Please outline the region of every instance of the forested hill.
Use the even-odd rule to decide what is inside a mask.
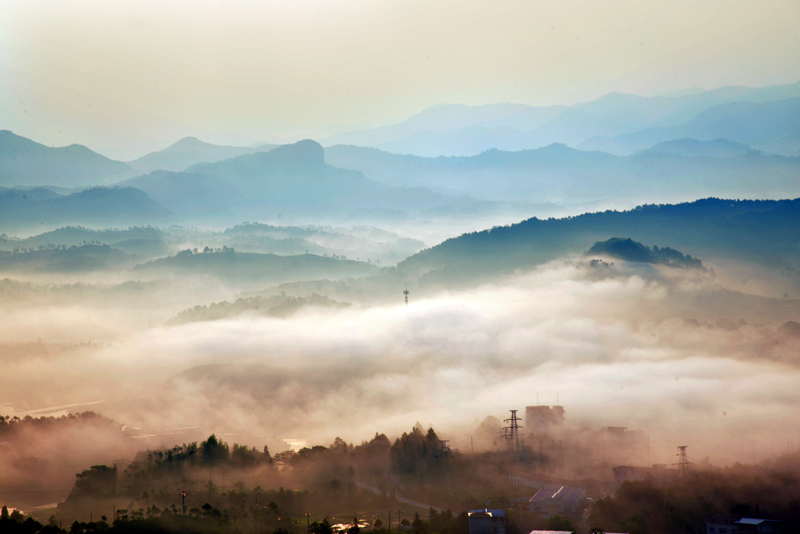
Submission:
[[[601,255],[633,262],[658,264],[687,269],[692,269],[702,272],[707,271],[700,260],[684,254],[674,249],[667,247],[660,248],[656,246],[648,247],[629,238],[614,237],[606,241],[595,243],[585,256]]]
[[[749,200],[728,200],[709,198],[692,202],[670,205],[644,205],[628,211],[608,211],[558,219],[541,220],[534,217],[517,224],[461,235],[410,257],[398,265],[398,270],[411,276],[438,271],[449,276],[460,273],[476,275],[508,272],[546,262],[568,253],[583,253],[596,242],[622,235],[643,243],[674,247],[695,257],[736,259],[774,266],[784,264],[793,268],[800,266],[800,199],[773,201]]]

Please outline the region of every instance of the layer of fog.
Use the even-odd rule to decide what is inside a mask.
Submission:
[[[800,302],[759,300],[723,290],[708,278],[673,269],[591,268],[585,263],[556,262],[490,285],[417,302],[412,294],[409,306],[353,307],[344,310],[306,309],[286,320],[245,315],[231,319],[178,326],[127,330],[123,340],[19,357],[4,356],[0,401],[24,412],[73,403],[105,402],[87,406],[134,428],[134,433],[159,435],[166,446],[186,438],[174,429],[197,427],[197,436],[216,432],[227,439],[281,450],[289,437],[327,445],[336,435],[353,442],[372,437],[375,432],[400,433],[418,421],[452,439],[456,448],[468,449],[469,434],[485,416],[507,417],[508,411],[536,403],[565,405],[569,423],[577,427],[624,426],[649,432],[653,462],[673,463],[674,445],[689,444],[696,456],[723,463],[779,451],[795,435],[792,412],[800,398],[799,338],[778,331],[780,324],[800,318]],[[24,314],[6,312],[3,338],[20,340],[34,332],[46,341],[71,324],[77,331],[105,323],[109,331],[124,327],[123,311],[37,309]]]

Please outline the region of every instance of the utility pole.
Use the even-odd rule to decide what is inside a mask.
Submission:
[[[186,515],[186,510],[185,499],[187,495],[187,492],[185,491],[181,491],[180,496],[181,494],[182,502],[182,514],[185,515]]]
[[[307,518],[307,534],[310,534],[310,512],[308,512],[305,514]]]

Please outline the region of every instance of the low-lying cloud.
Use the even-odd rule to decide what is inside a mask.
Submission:
[[[488,285],[423,300],[389,306],[304,309],[287,319],[243,315],[229,319],[139,330],[115,346],[89,347],[52,356],[35,373],[22,361],[10,361],[10,369],[33,390],[60,380],[80,380],[80,393],[57,387],[47,400],[65,402],[106,401],[96,409],[140,430],[159,435],[169,445],[175,428],[196,427],[198,433],[226,435],[228,440],[280,449],[288,437],[327,444],[337,435],[351,442],[371,438],[375,432],[398,434],[417,422],[434,427],[457,447],[469,448],[469,434],[485,416],[508,417],[508,410],[535,404],[564,404],[568,422],[576,427],[625,426],[646,431],[650,437],[652,462],[673,463],[675,445],[689,445],[695,456],[726,464],[751,454],[762,456],[782,450],[794,432],[792,409],[800,400],[799,338],[777,332],[780,324],[799,317],[799,303],[771,301],[725,290],[706,277],[670,269],[639,270],[622,265],[599,271],[583,262],[559,262]]]

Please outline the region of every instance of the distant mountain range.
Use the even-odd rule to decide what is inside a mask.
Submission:
[[[326,147],[308,139],[290,145],[220,146],[189,137],[128,163],[111,160],[80,145],[50,148],[7,131],[0,132],[0,188],[0,222],[10,229],[72,225],[129,225],[166,223],[228,225],[247,220],[275,220],[284,215],[303,222],[355,221],[378,222],[445,217],[473,220],[480,215],[525,217],[533,213],[575,212],[588,206],[631,205],[653,201],[674,202],[710,196],[741,198],[795,198],[800,194],[800,83],[761,88],[729,87],[668,97],[645,97],[616,93],[574,106],[535,107],[513,104],[479,106],[441,105],[430,108],[398,124],[335,136],[324,143],[345,142]]]
[[[785,155],[800,155],[790,118],[766,116],[757,121],[742,118],[744,122],[759,124],[758,129],[772,132],[768,135],[741,137],[745,131],[736,132],[737,138],[729,138],[725,132],[705,135],[701,125],[691,122],[702,113],[719,107],[701,122],[731,112],[730,107],[740,103],[755,104],[784,101],[800,97],[800,82],[794,84],[759,88],[726,87],[672,97],[643,97],[629,94],[611,93],[590,102],[569,106],[536,107],[517,104],[497,104],[480,106],[442,105],[431,107],[400,123],[372,129],[348,132],[322,140],[325,146],[343,144],[378,148],[389,152],[431,157],[475,155],[490,149],[513,151],[537,148],[554,143],[563,143],[573,147],[611,151],[618,154],[628,154],[643,147],[630,140],[630,146],[622,142],[601,144],[604,140],[655,128],[665,129],[685,125],[674,130],[668,138],[650,137],[650,144],[675,138],[692,137],[701,139],[724,138],[749,144],[755,148]],[[791,103],[781,105],[791,107]]]
[[[735,143],[724,139],[716,139],[704,141],[688,138],[682,138],[661,142],[654,145],[639,153],[645,152],[651,154],[660,154],[691,158],[705,158],[709,157],[716,158],[732,157],[752,153],[753,149],[747,145],[739,143]]]
[[[204,214],[209,215],[215,213],[226,213],[233,208],[241,194],[237,187],[228,181],[215,175],[200,173],[164,171],[158,170],[145,175],[122,181],[118,185],[126,187],[132,187],[143,191],[156,201],[165,206],[179,217],[186,216],[190,217]]]
[[[763,103],[741,102],[732,102],[714,107],[703,111],[687,122],[671,126],[654,127],[635,132],[617,135],[611,138],[607,137],[592,138],[580,144],[578,148],[585,150],[599,150],[611,153],[625,154],[667,141],[686,137],[701,140],[723,139],[748,145],[754,148],[778,154],[793,156],[800,156],[800,97],[785,100]]]
[[[114,226],[120,224],[155,224],[169,221],[171,213],[141,190],[130,187],[94,187],[70,194],[63,195],[46,188],[22,189],[0,188],[0,224],[5,231],[42,226],[50,227],[71,224]]]
[[[139,188],[177,214],[210,218],[225,218],[235,214],[235,218],[263,218],[265,213],[274,216],[279,213],[306,214],[335,214],[346,218],[361,213],[373,213],[377,218],[404,217],[407,211],[438,210],[449,213],[456,209],[471,212],[494,208],[496,203],[484,202],[475,199],[450,197],[423,187],[388,186],[366,177],[359,171],[338,168],[325,163],[324,148],[310,139],[288,145],[280,146],[268,152],[258,152],[215,162],[194,165],[179,173],[156,171],[148,175],[127,180],[119,184]]]
[[[266,144],[253,147],[223,146],[204,142],[194,137],[186,137],[162,150],[150,153],[135,160],[128,162],[130,166],[137,170],[147,172],[159,170],[172,171],[182,171],[193,165],[201,163],[212,163],[234,157],[257,152],[266,152],[278,146]]]
[[[0,186],[15,186],[19,185],[32,186],[45,185],[69,187],[108,184],[135,175],[136,171],[124,163],[112,160],[92,151],[83,145],[72,145],[64,147],[51,148],[3,129],[0,133]]]
[[[800,159],[762,154],[747,146],[722,140],[702,142],[689,139],[661,143],[631,156],[615,156],[601,152],[579,151],[557,143],[540,149],[511,152],[489,150],[476,156],[427,158],[397,155],[371,148],[338,145],[325,149],[326,160],[333,166],[361,171],[366,177],[391,185],[424,186],[450,194],[462,194],[491,200],[535,199],[541,202],[575,203],[607,198],[632,200],[638,203],[653,198],[675,201],[714,194],[735,197],[763,197],[766,191],[772,197],[792,197],[800,195]]]
[[[133,225],[191,221],[228,225],[247,220],[263,220],[283,214],[305,217],[335,217],[338,221],[364,218],[387,221],[412,217],[465,217],[504,212],[518,213],[520,217],[543,205],[592,203],[607,198],[639,203],[654,198],[672,201],[715,194],[736,197],[794,197],[800,195],[800,158],[767,155],[744,144],[721,139],[708,140],[678,139],[659,143],[629,156],[615,156],[601,152],[579,151],[557,143],[540,149],[511,152],[489,150],[476,156],[427,158],[393,154],[372,148],[336,146],[325,149],[310,140],[214,162],[197,164],[178,172],[160,170],[119,181],[116,187],[92,188],[76,192],[50,187],[7,188],[0,190],[0,222],[10,229],[45,225],[49,227],[80,224],[93,225]]]

